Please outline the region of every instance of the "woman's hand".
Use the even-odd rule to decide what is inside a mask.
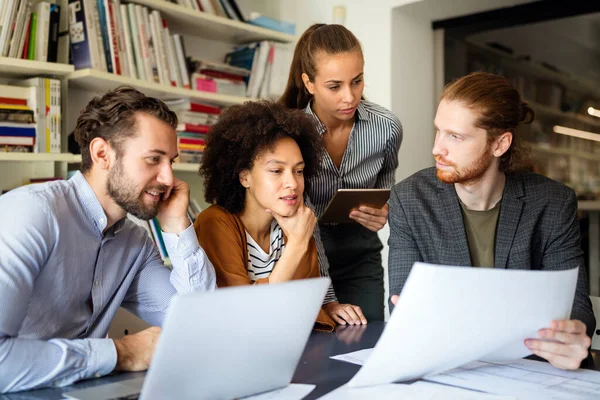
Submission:
[[[303,248],[307,248],[309,243],[312,238],[314,230],[317,220],[313,212],[310,208],[305,206],[302,197],[300,197],[300,203],[296,212],[294,215],[288,217],[280,215],[270,210],[265,210],[268,212],[276,219],[283,232],[287,238],[286,247],[293,246],[299,246]]]
[[[354,325],[366,325],[367,321],[363,314],[361,309],[359,306],[348,304],[341,304],[338,302],[331,302],[323,306],[324,311],[339,325],[347,325],[345,324]]]
[[[386,225],[389,209],[387,202],[381,209],[374,208],[365,206],[361,206],[356,210],[352,210],[348,217],[356,221],[371,231],[376,232],[382,229]]]

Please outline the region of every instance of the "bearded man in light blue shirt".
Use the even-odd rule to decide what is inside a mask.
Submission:
[[[47,386],[66,385],[80,379],[104,375],[114,371],[144,371],[149,365],[160,330],[156,327],[116,340],[106,338],[109,326],[118,308],[122,306],[152,325],[160,326],[171,299],[177,292],[211,291],[216,288],[215,270],[200,246],[187,214],[190,186],[174,177],[171,165],[177,154],[176,115],[162,102],[131,88],[122,87],[92,100],[78,118],[74,133],[82,152],[82,170],[69,180],[26,186],[12,191],[0,197],[0,392],[4,393]],[[154,243],[145,230],[126,218],[127,212],[143,220],[156,217],[160,223],[173,267],[172,272],[165,267]]]

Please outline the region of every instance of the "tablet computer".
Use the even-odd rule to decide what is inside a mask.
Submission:
[[[390,198],[390,189],[339,189],[335,194],[327,206],[325,211],[318,222],[323,223],[355,223],[356,221],[348,217],[351,211],[361,206],[367,206],[375,208],[382,208]]]

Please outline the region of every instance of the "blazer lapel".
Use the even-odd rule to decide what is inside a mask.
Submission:
[[[507,174],[506,184],[501,202],[500,213],[496,230],[495,249],[495,268],[507,268],[507,264],[508,256],[516,234],[520,220],[524,203],[520,198],[524,196],[523,184],[517,175]]]
[[[441,201],[443,214],[442,219],[442,229],[440,229],[441,241],[443,247],[440,251],[440,254],[444,254],[443,258],[445,264],[464,266],[470,266],[472,265],[462,213],[457,195],[453,185],[444,184],[440,182],[438,189],[438,195]]]

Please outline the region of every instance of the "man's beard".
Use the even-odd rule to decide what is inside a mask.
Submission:
[[[160,201],[150,205],[146,205],[142,199],[146,190],[152,190],[165,191],[169,188],[163,184],[145,188],[139,195],[137,192],[135,183],[126,175],[120,160],[118,160],[114,167],[109,171],[107,185],[107,192],[112,199],[122,208],[127,212],[142,220],[148,220],[153,218],[157,215],[160,205]]]
[[[491,145],[487,145],[485,149],[480,157],[464,168],[458,169],[456,165],[445,160],[438,156],[435,157],[436,161],[449,166],[453,168],[450,170],[445,170],[437,169],[437,178],[444,183],[453,184],[458,183],[467,186],[477,183],[492,163],[493,156],[490,152]]]

